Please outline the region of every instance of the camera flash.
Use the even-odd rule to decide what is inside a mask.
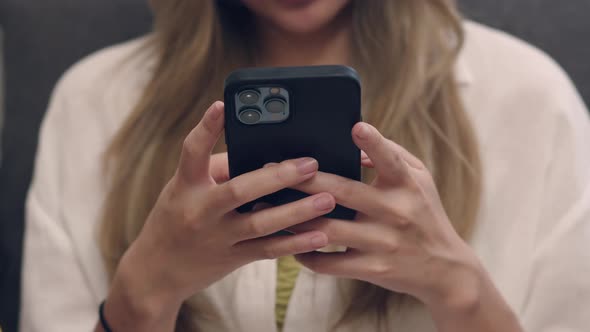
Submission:
[[[270,94],[276,95],[280,94],[281,90],[281,89],[277,87],[272,87],[274,88],[270,88]]]

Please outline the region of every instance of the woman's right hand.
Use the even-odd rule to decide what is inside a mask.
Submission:
[[[211,152],[223,130],[224,122],[223,102],[216,102],[208,110],[201,121],[186,138],[177,171],[161,193],[139,236],[122,258],[114,277],[105,307],[105,315],[114,331],[173,331],[177,315],[182,302],[242,266],[257,260],[268,259],[308,252],[324,247],[329,240],[323,232],[313,231],[290,236],[265,237],[283,229],[314,219],[333,210],[335,206],[335,199],[329,193],[322,193],[285,205],[245,214],[235,212],[236,208],[255,199],[288,187],[292,187],[313,177],[318,169],[317,161],[307,158],[287,161],[249,173],[219,184],[211,176],[209,166]]]

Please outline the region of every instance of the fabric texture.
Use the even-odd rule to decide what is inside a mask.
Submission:
[[[277,282],[275,304],[275,310],[277,326],[279,331],[282,331],[287,310],[290,298],[294,288],[301,266],[293,256],[285,256],[287,257],[282,257],[277,260]]]
[[[520,319],[526,331],[545,332],[584,332],[590,324],[587,309],[590,305],[590,252],[586,250],[590,231],[590,121],[585,106],[570,80],[556,63],[538,50],[508,35],[474,23],[466,23],[467,40],[456,67],[461,94],[479,140],[484,168],[484,189],[481,208],[471,245],[498,288]],[[99,162],[102,152],[137,100],[151,73],[150,59],[135,53],[146,41],[141,39],[104,50],[80,62],[67,73],[57,86],[43,124],[33,183],[28,195],[24,261],[21,332],[74,332],[91,330],[97,319],[96,307],[107,294],[108,282],[95,239],[101,204],[106,193]],[[215,322],[195,319],[204,331],[277,331],[275,304],[277,284],[277,261],[265,260],[246,265],[210,287],[202,294],[223,319]],[[286,310],[283,331],[327,331],[351,301],[350,282],[314,273],[302,266]],[[390,330],[410,332],[435,332],[433,321],[423,307],[401,312],[388,312],[387,320]],[[342,332],[375,330],[376,316],[366,315],[337,329]],[[135,57],[121,65],[133,53]]]

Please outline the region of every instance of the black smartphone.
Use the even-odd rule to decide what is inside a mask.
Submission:
[[[228,154],[230,177],[234,177],[261,168],[268,163],[303,157],[312,157],[318,161],[320,171],[335,174],[355,180],[361,181],[361,152],[352,140],[351,131],[354,125],[361,120],[361,86],[358,75],[354,69],[344,66],[310,66],[304,67],[257,68],[240,69],[230,74],[226,80],[224,93],[226,122],[225,131]],[[244,205],[237,210],[246,213],[258,202],[280,205],[304,198],[307,194],[291,189],[285,189]],[[354,219],[356,211],[339,205],[326,217],[349,220]]]

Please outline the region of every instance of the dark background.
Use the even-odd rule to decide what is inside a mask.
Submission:
[[[72,64],[83,56],[101,48],[148,32],[152,20],[145,0],[0,0],[0,26],[4,29],[5,75],[5,117],[2,135],[2,163],[0,167],[0,324],[6,332],[16,331],[19,302],[18,296],[23,225],[24,201],[31,175],[39,125],[45,110],[50,93],[59,76]],[[540,47],[557,59],[573,78],[588,103],[590,99],[590,27],[590,0],[555,1],[551,0],[460,0],[467,17],[510,32]]]

